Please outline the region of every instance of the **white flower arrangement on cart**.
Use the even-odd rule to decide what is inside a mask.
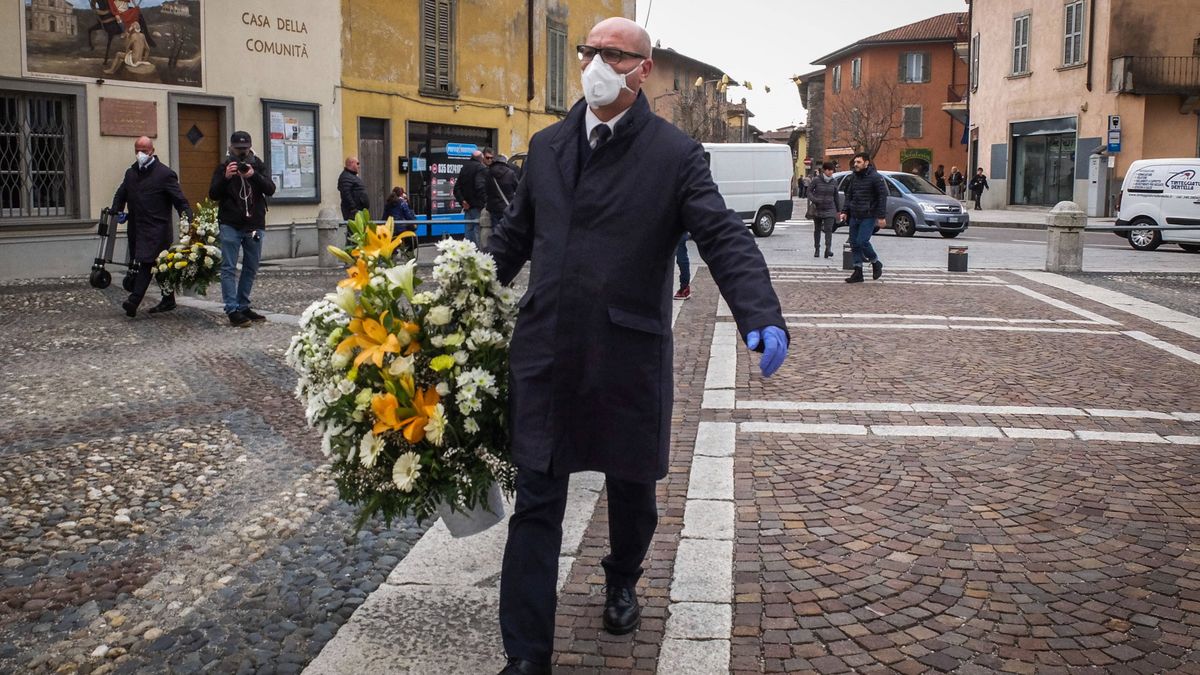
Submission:
[[[205,296],[208,285],[219,277],[222,257],[218,243],[219,229],[216,204],[208,199],[198,204],[193,220],[180,219],[180,241],[158,255],[153,268],[155,280],[164,291],[174,293],[186,289]]]

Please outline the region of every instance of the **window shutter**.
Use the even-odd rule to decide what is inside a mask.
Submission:
[[[920,54],[921,58],[921,82],[929,82],[931,79],[931,54],[928,52],[924,52]]]
[[[428,89],[436,89],[436,74],[437,52],[436,44],[437,34],[436,7],[438,0],[423,0],[421,15],[421,55],[422,59],[421,70],[421,87]]]
[[[898,76],[898,82],[902,83],[907,82],[907,53],[901,53],[899,57]]]
[[[436,89],[441,92],[448,92],[452,91],[451,80],[451,14],[451,5],[449,0],[437,0],[437,78]]]

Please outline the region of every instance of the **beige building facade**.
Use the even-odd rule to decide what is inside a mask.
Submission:
[[[1200,95],[1200,17],[1196,3],[1158,0],[974,0],[970,12],[971,49],[970,140],[972,167],[983,167],[992,186],[982,199],[986,209],[1013,206],[1047,207],[1065,199],[1092,206],[1092,215],[1110,215],[1115,191],[1131,162],[1139,159],[1197,156]]]
[[[4,3],[0,13],[0,279],[65,275],[86,277],[97,248],[96,222],[134,158],[133,141],[142,134],[153,138],[159,158],[178,172],[186,196],[193,205],[206,197],[210,176],[225,154],[232,130],[247,130],[280,188],[270,205],[264,258],[316,252],[315,218],[321,207],[339,204],[335,183],[342,157],[340,2],[297,0],[283,4],[264,0],[146,0],[118,14],[65,2],[24,0]],[[123,260],[124,236],[116,254]]]

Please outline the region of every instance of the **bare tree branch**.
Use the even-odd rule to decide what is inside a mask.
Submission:
[[[723,94],[709,86],[693,88],[686,88],[678,92],[673,101],[673,122],[688,135],[699,142],[726,142],[728,138],[728,125],[724,115],[728,105]]]
[[[897,84],[882,80],[871,80],[856,88],[851,87],[827,99],[829,106],[830,133],[831,145],[852,147],[856,152],[867,152],[873,159],[883,144],[897,135],[903,124],[903,107],[908,101]]]

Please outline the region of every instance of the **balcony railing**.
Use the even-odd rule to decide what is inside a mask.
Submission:
[[[947,86],[947,97],[946,102],[951,103],[966,102],[967,84],[952,84]]]
[[[1184,95],[1191,96],[1200,95],[1200,56],[1178,56],[1156,57],[1124,56],[1112,59],[1111,89],[1119,93],[1126,93],[1140,95]]]

